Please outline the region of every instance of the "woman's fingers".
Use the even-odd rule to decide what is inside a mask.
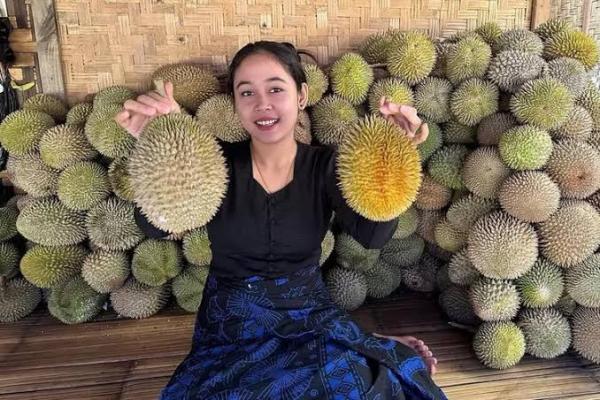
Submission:
[[[129,122],[131,116],[128,110],[122,110],[115,115],[115,121],[121,126],[126,129],[128,128]]]
[[[155,116],[156,112],[156,108],[152,107],[148,105],[135,100],[127,100],[124,104],[125,109],[134,113],[139,113],[150,117]]]
[[[129,127],[129,131],[133,136],[137,138],[138,137],[149,120],[149,118],[141,114],[136,114],[131,117],[131,121]]]
[[[168,81],[164,84],[165,95],[166,97],[169,101],[172,104],[176,103],[175,99],[174,98],[174,90],[172,82]]]

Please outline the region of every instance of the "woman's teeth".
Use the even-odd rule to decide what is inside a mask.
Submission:
[[[263,126],[268,126],[272,125],[278,121],[277,119],[273,119],[271,120],[264,120],[256,121],[256,124]]]

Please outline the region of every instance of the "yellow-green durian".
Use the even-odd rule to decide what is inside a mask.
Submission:
[[[327,90],[329,85],[329,81],[327,77],[324,72],[320,69],[318,65],[314,64],[303,63],[303,68],[307,80],[308,92],[308,98],[306,106],[312,106],[318,102],[322,98],[324,94]]]
[[[124,284],[130,273],[130,262],[127,253],[119,251],[96,250],[88,255],[84,261],[82,267],[81,274],[83,278],[93,289],[99,293],[107,293],[118,290]]]
[[[41,160],[48,166],[56,169],[61,170],[78,161],[90,160],[97,156],[97,152],[88,141],[82,127],[75,125],[58,125],[47,130],[40,139],[39,146],[39,152]]]
[[[74,105],[68,112],[66,116],[66,125],[73,125],[83,127],[93,109],[92,103],[83,102]]]
[[[12,155],[22,156],[35,150],[41,137],[47,130],[55,125],[54,119],[49,115],[43,112],[35,110],[18,110],[11,113],[4,118],[0,125],[0,142],[5,149]]]
[[[75,210],[88,210],[108,197],[110,193],[110,186],[106,169],[100,164],[90,161],[82,161],[71,165],[63,170],[58,179],[57,195],[61,202],[68,207]]]
[[[373,71],[363,57],[356,53],[345,53],[345,54],[333,63],[329,72],[332,89],[334,93],[350,102],[352,105],[357,105],[363,102],[367,97],[368,91],[374,79]]]
[[[358,121],[359,117],[358,113],[352,104],[346,100],[336,95],[328,95],[323,98],[313,107],[312,114],[312,126],[314,134],[319,143],[326,145],[339,145],[348,133],[353,125]]]
[[[30,314],[37,306],[42,299],[42,295],[40,289],[36,287],[26,280],[22,278],[17,278],[3,282],[4,278],[0,277],[0,322],[5,323],[14,322]]]
[[[204,287],[209,273],[209,269],[208,266],[201,266],[189,265],[183,270],[184,271],[172,280],[172,292],[178,305],[186,311],[194,313],[197,312],[202,300]]]
[[[163,308],[167,302],[171,293],[169,284],[158,286],[147,286],[130,277],[122,287],[110,293],[110,301],[113,308],[118,314],[124,317],[139,319],[149,317],[155,314]]]
[[[105,104],[94,108],[93,112],[89,115],[84,129],[86,137],[91,145],[100,153],[105,156],[111,158],[117,158],[127,156],[134,146],[135,142],[135,138],[116,122],[115,118],[116,114],[122,110],[122,106],[118,104]]]
[[[76,276],[68,281],[53,288],[48,299],[48,308],[52,316],[58,319],[65,324],[73,324],[82,323],[90,320],[100,313],[107,298],[107,294],[101,294],[97,292],[87,284],[81,276]]]
[[[68,109],[62,100],[54,96],[43,93],[39,93],[28,98],[23,102],[22,109],[27,110],[41,111],[51,116],[56,123],[62,123],[65,121]]]
[[[410,31],[403,34],[394,41],[394,45],[388,56],[387,64],[390,74],[401,79],[411,86],[415,85],[428,76],[435,66],[436,58],[436,49],[434,43],[425,33],[416,31]]]
[[[128,250],[132,248],[142,240],[144,236],[134,219],[134,205],[116,197],[112,197],[100,202],[89,210],[85,222],[86,229],[92,244],[104,250]]]
[[[150,286],[156,286],[163,285],[176,276],[181,272],[183,255],[179,246],[176,242],[172,241],[152,239],[146,239],[137,246],[133,254],[131,265],[131,270],[137,281]]]
[[[89,251],[84,247],[79,245],[71,245],[69,246],[36,246],[27,251],[21,260],[20,265],[20,271],[27,280],[36,286],[42,288],[51,288],[66,282],[72,277],[79,274],[84,260]]]
[[[245,140],[249,137],[234,109],[233,98],[227,94],[217,94],[212,96],[200,104],[195,113],[195,118],[201,126],[203,130],[226,142],[236,142]]]
[[[100,90],[94,95],[93,100],[93,108],[96,109],[115,104],[116,105],[121,106],[128,100],[136,98],[136,93],[130,89],[124,86],[118,85],[114,85],[112,86],[106,87]]]
[[[134,198],[134,194],[129,173],[127,168],[128,162],[128,158],[119,158],[112,161],[108,168],[108,179],[112,189],[116,195],[124,200],[133,202]]]

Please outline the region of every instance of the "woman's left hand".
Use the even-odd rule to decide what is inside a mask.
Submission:
[[[397,125],[405,131],[408,138],[416,145],[417,145],[425,141],[428,137],[429,131],[427,123],[423,123],[421,119],[418,116],[415,107],[390,102],[389,99],[384,96],[380,100],[379,106],[379,111],[385,119]]]

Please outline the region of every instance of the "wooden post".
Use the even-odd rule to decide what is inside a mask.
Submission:
[[[54,5],[53,0],[36,0],[31,2],[31,10],[33,22],[33,26],[37,44],[39,68],[39,73],[42,85],[42,90],[44,93],[56,95],[64,99],[65,93],[62,66],[60,56]]]
[[[590,24],[592,11],[592,0],[584,0],[583,2],[582,13],[582,31],[586,33],[589,33]]]
[[[542,23],[548,20],[551,16],[551,0],[532,0],[532,8],[530,25],[530,29],[532,30],[538,27]]]

